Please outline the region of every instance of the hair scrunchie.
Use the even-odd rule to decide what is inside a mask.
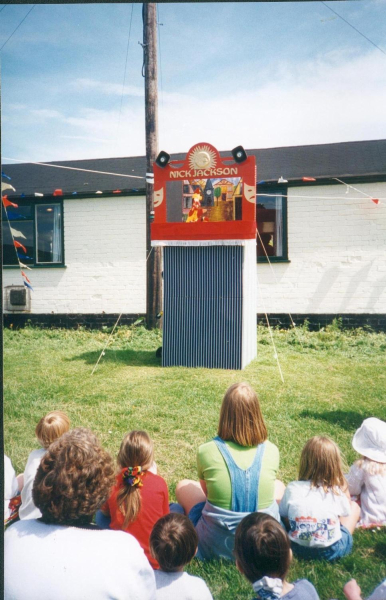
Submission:
[[[280,598],[283,587],[283,583],[281,579],[277,578],[272,578],[265,576],[257,581],[253,583],[253,590],[257,593],[257,597],[263,600],[276,600]]]
[[[128,467],[122,470],[122,475],[123,481],[128,485],[132,487],[142,487],[143,483],[142,479],[144,474],[144,472],[141,466],[136,466],[134,467]]]

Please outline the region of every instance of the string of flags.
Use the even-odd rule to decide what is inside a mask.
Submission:
[[[354,190],[355,192],[359,193],[372,200],[373,203],[377,205],[381,204],[385,204],[385,202],[381,202],[381,200],[386,200],[385,198],[376,198],[341,180],[333,176],[330,180],[334,180],[346,186],[346,195],[350,189]],[[332,199],[332,196],[296,196],[291,194],[291,198],[302,198],[325,199]],[[304,182],[315,182],[318,180],[313,177],[304,176],[300,179]],[[278,180],[278,184],[288,183],[288,180],[284,179],[282,175]],[[275,198],[276,194],[260,193],[259,196],[264,196],[268,197],[271,196]],[[267,183],[264,179],[257,182],[257,185],[261,185]],[[347,198],[349,199],[355,200],[358,198]],[[288,197],[288,195],[282,194],[284,197]],[[338,199],[341,197],[337,197]]]
[[[1,184],[2,200],[10,231],[13,243],[15,249],[24,286],[32,291],[34,291],[30,280],[21,268],[32,270],[29,266],[21,262],[20,258],[33,260],[28,256],[26,247],[20,242],[16,238],[26,239],[26,236],[21,232],[12,227],[11,227],[8,215],[7,207],[18,208],[18,204],[10,201],[5,193],[4,196],[2,192],[10,189],[15,192],[16,192],[15,188],[11,185],[2,181]],[[2,172],[2,176],[11,181],[11,178]],[[20,250],[24,253],[22,254],[19,250]]]

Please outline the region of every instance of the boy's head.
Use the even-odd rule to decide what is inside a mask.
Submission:
[[[40,419],[36,427],[35,433],[40,443],[44,448],[48,448],[50,444],[56,440],[69,430],[70,426],[70,422],[66,414],[60,411],[52,411]]]
[[[279,522],[269,515],[262,513],[252,513],[241,521],[236,530],[234,551],[237,567],[252,584],[265,576],[275,577],[284,580],[289,569],[292,557],[288,535]]]
[[[184,566],[190,562],[195,555],[198,544],[198,537],[193,525],[187,516],[177,513],[171,513],[159,519],[153,529],[150,538],[150,547],[152,555],[158,562],[162,571],[167,572],[173,572],[181,570]]]

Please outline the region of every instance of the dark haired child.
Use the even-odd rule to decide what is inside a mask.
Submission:
[[[281,598],[288,600],[318,600],[319,597],[313,585],[306,579],[297,580],[292,584],[288,582],[286,578],[292,559],[292,553],[288,536],[283,527],[272,517],[266,514],[254,512],[247,516],[241,521],[236,530],[234,551],[238,570],[251,582],[256,595],[254,600],[275,600]]]
[[[107,502],[101,508],[101,513],[106,517],[110,517],[109,529],[120,530],[130,533],[137,539],[144,551],[147,558],[154,569],[159,569],[157,561],[150,555],[149,540],[153,526],[161,516],[169,513],[168,489],[165,480],[151,471],[154,469],[154,454],[153,443],[146,431],[132,431],[123,438],[118,455],[118,461],[119,472],[116,479],[116,483]],[[106,527],[97,512],[96,523],[102,527]]]
[[[192,522],[184,515],[176,513],[171,513],[157,520],[150,537],[150,545],[151,553],[160,565],[160,570],[155,571],[157,593],[156,600],[168,600],[176,598],[180,600],[214,600],[206,584],[202,579],[183,572],[184,567],[192,560],[196,553],[198,544],[198,537]]]

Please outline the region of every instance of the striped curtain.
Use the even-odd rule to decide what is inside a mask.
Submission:
[[[243,246],[211,246],[164,247],[164,315],[162,360],[163,366],[179,366],[230,369],[242,369],[242,282]]]

